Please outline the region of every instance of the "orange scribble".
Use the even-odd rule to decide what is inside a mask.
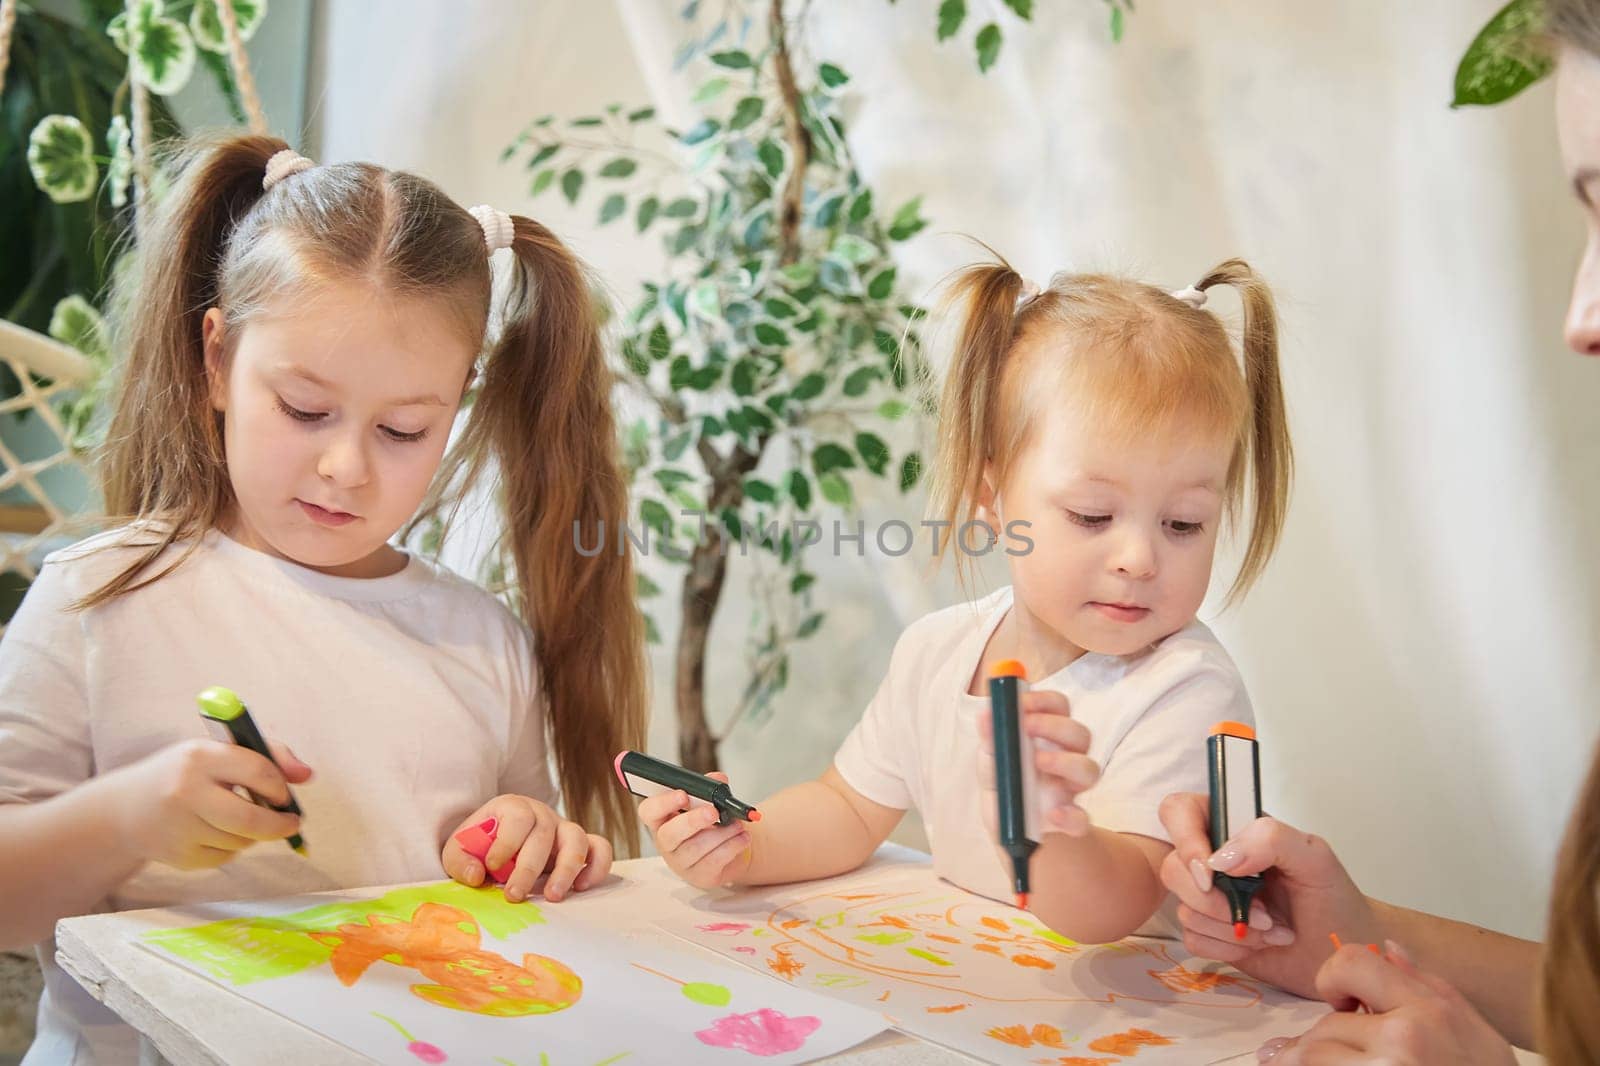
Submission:
[[[794,958],[790,953],[791,948],[787,945],[779,945],[774,947],[772,953],[766,961],[769,969],[777,975],[791,981],[802,972],[805,967],[805,963]]]
[[[1054,1049],[1063,1049],[1065,1045],[1060,1030],[1053,1026],[1041,1023],[1033,1026],[1031,1030],[1024,1025],[1015,1025],[991,1028],[984,1034],[995,1040],[1022,1048],[1027,1048],[1037,1045]]]
[[[945,1006],[937,1006],[925,1008],[927,1013],[938,1014],[945,1014],[958,1012],[967,1008],[971,1004],[962,1003]]]
[[[1055,1060],[1056,1066],[1110,1066],[1119,1062],[1118,1058],[1069,1056]]]
[[[1090,1042],[1088,1046],[1090,1050],[1124,1056],[1136,1055],[1140,1048],[1171,1045],[1174,1040],[1143,1029],[1134,1028],[1121,1033],[1112,1034]]]
[[[989,928],[1002,932],[1009,932],[1007,924],[1003,921],[990,916],[984,916],[980,918],[980,923]]]
[[[1017,954],[1010,959],[1014,964],[1025,967],[1038,968],[1046,970],[1053,970],[1057,964],[1049,960],[1037,956],[1026,954]]]
[[[780,923],[781,928],[787,930],[793,929],[805,924],[807,919],[801,918],[793,918]]]
[[[931,932],[926,934],[929,939],[946,943],[957,944],[962,944],[961,938]]]
[[[1212,992],[1219,988],[1240,984],[1239,978],[1231,974],[1207,971],[1192,971],[1180,964],[1170,969],[1163,971],[1147,971],[1150,975],[1165,986],[1180,993],[1197,992]]]
[[[986,943],[973,945],[973,950],[987,953],[999,956],[1003,956],[1004,952],[997,945]]]
[[[883,915],[878,921],[862,924],[859,928],[870,928],[883,925],[901,929],[911,929],[910,921],[895,915]]]
[[[883,1002],[887,1001],[890,996],[890,991],[885,991],[879,998],[878,996],[878,1001]]]
[[[493,952],[483,950],[477,921],[467,912],[445,904],[426,902],[418,906],[409,922],[382,915],[369,915],[366,922],[341,924],[333,932],[313,931],[307,935],[332,950],[329,960],[333,973],[344,986],[351,986],[379,960],[415,970],[432,983],[411,985],[412,993],[428,1002],[451,1009],[499,1017],[514,1017],[557,1012],[573,1005],[581,997],[582,981],[571,969],[553,958],[526,953],[520,966]]]
[[[865,894],[842,894],[838,896],[839,899],[848,901],[867,900],[880,898],[881,893],[869,893]]]

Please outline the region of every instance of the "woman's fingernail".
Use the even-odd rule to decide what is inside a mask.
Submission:
[[[1214,870],[1220,872],[1227,872],[1237,865],[1242,859],[1242,854],[1237,848],[1226,847],[1213,855],[1209,861],[1209,866]]]
[[[1262,931],[1273,929],[1273,921],[1265,910],[1258,907],[1251,910],[1248,923],[1250,927]]]
[[[1276,947],[1286,946],[1294,942],[1295,938],[1294,931],[1285,926],[1276,925],[1263,933],[1263,939],[1266,944]]]
[[[1387,938],[1384,943],[1385,951],[1391,957],[1402,961],[1415,967],[1415,962],[1406,950],[1399,944],[1393,940]]]
[[[1263,1044],[1257,1051],[1258,1062],[1268,1062],[1276,1056],[1291,1042],[1291,1038],[1275,1038]]]
[[[1213,886],[1213,878],[1212,871],[1206,867],[1199,859],[1191,859],[1189,866],[1192,875],[1199,889],[1203,892],[1209,891]]]

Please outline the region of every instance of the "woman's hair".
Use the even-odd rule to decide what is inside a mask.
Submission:
[[[1559,851],[1545,939],[1544,959],[1538,999],[1538,1049],[1553,1066],[1570,1066],[1600,1062],[1600,1014],[1594,1007],[1600,1000],[1600,752],[1598,748]],[[1553,44],[1572,46],[1600,58],[1600,0],[1545,0],[1545,31]]]
[[[491,310],[491,274],[483,229],[474,217],[426,179],[360,162],[313,166],[262,190],[266,163],[287,145],[266,136],[235,136],[190,146],[117,298],[118,347],[126,361],[98,472],[107,513],[123,520],[149,520],[150,537],[132,563],[79,604],[90,608],[157,581],[185,559],[201,535],[224,519],[234,502],[223,446],[222,417],[210,404],[200,325],[208,307],[222,309],[226,346],[259,311],[336,282],[367,284],[396,297],[433,300],[465,330],[474,351],[483,349]],[[636,850],[639,834],[630,804],[611,779],[615,752],[643,745],[647,711],[643,624],[634,599],[633,557],[625,552],[584,555],[574,550],[574,528],[620,527],[627,514],[627,489],[619,461],[598,307],[584,270],[567,248],[539,222],[515,216],[510,291],[499,311],[500,332],[482,358],[478,394],[457,442],[447,454],[423,514],[450,508],[488,470],[498,475],[509,583],[533,635],[537,685],[569,817]],[[187,549],[171,565],[153,566],[164,550],[180,541]]]
[[[1292,473],[1292,453],[1280,380],[1276,320],[1271,292],[1240,259],[1220,263],[1194,286],[1200,293],[1217,285],[1233,286],[1243,300],[1242,364],[1217,316],[1159,288],[1127,279],[1097,274],[1057,274],[1043,292],[1025,294],[1023,278],[1004,260],[970,265],[953,277],[945,304],[958,309],[961,325],[941,401],[932,509],[954,532],[973,519],[979,507],[986,471],[999,492],[1051,402],[1070,395],[1097,427],[1122,439],[1170,430],[1217,434],[1234,446],[1224,494],[1230,520],[1236,521],[1247,473],[1252,484],[1252,520],[1248,545],[1228,599],[1241,595],[1261,573],[1277,544],[1285,516]]]

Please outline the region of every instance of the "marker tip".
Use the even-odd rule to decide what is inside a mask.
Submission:
[[[1028,910],[1029,893],[1017,893],[1015,897],[1015,904],[1018,909]]]
[[[1233,931],[1235,939],[1239,940],[1243,940],[1247,937],[1248,925],[1246,922],[1241,921],[1233,923]]]
[[[762,816],[759,810],[752,809],[749,813],[749,821],[753,823],[761,820]]]

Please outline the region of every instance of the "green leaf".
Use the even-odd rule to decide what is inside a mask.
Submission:
[[[655,117],[656,111],[655,107],[644,107],[631,112],[627,115],[627,119],[630,124],[635,124],[651,120]]]
[[[814,634],[823,622],[825,615],[820,612],[806,617],[796,631],[796,639],[804,639]]]
[[[622,343],[621,351],[625,363],[631,372],[642,379],[649,374],[650,364],[648,357],[641,350],[635,339],[627,338]]]
[[[696,391],[707,391],[716,386],[721,376],[721,367],[714,365],[698,368],[690,375],[689,386]]]
[[[626,178],[632,176],[637,171],[637,164],[635,160],[625,157],[619,157],[610,161],[598,171],[598,176],[606,178]]]
[[[708,140],[721,131],[721,125],[716,120],[707,118],[703,120],[679,137],[681,145],[692,146]]]
[[[228,47],[217,0],[195,0],[189,19],[189,29],[196,43],[202,48],[215,53],[226,53]],[[242,40],[249,41],[254,35],[266,10],[266,0],[232,0],[238,30]]]
[[[850,222],[858,224],[863,222],[872,214],[873,200],[872,190],[870,188],[861,192],[851,204],[848,216]]]
[[[799,509],[803,511],[810,507],[812,500],[812,492],[809,480],[801,470],[795,469],[788,473],[784,487]]]
[[[903,401],[895,399],[883,401],[877,408],[877,414],[882,418],[889,421],[895,421],[904,416],[909,411],[909,405]]]
[[[537,196],[547,189],[555,179],[556,171],[552,168],[547,168],[536,174],[530,186],[530,196]]]
[[[852,371],[847,377],[843,385],[843,393],[848,397],[858,397],[864,394],[873,382],[881,373],[877,367],[871,366],[865,366]]]
[[[856,447],[868,469],[880,476],[886,471],[890,457],[890,452],[886,443],[878,436],[869,432],[858,432],[855,437]]]
[[[94,194],[98,173],[93,157],[93,141],[81,121],[73,115],[52,114],[40,119],[29,135],[26,159],[35,183],[54,203],[63,204],[84,201]]]
[[[647,527],[655,531],[659,535],[665,537],[670,535],[672,527],[672,519],[669,511],[664,504],[652,499],[643,499],[640,503],[640,509],[641,519]]]
[[[784,267],[780,272],[786,281],[796,288],[805,288],[817,279],[817,265],[810,261],[800,261]]]
[[[763,301],[762,307],[769,316],[780,319],[793,317],[796,313],[794,305],[786,300],[774,297],[770,297]]]
[[[693,475],[681,470],[669,467],[660,469],[654,472],[653,476],[664,492],[670,494],[688,484],[692,483],[694,479]]]
[[[943,0],[938,10],[938,20],[937,39],[941,42],[955,35],[966,18],[967,10],[965,0]]]
[[[670,462],[676,461],[684,454],[692,440],[692,433],[684,431],[669,439],[663,445],[663,458]]]
[[[758,342],[765,346],[779,348],[787,347],[790,342],[789,334],[779,327],[769,323],[762,322],[756,324],[753,331]]]
[[[724,68],[737,70],[753,68],[754,64],[749,54],[742,50],[730,50],[711,54],[708,58],[715,64]]]
[[[636,591],[636,596],[640,598],[649,598],[660,594],[661,590],[649,577],[642,573],[636,571],[635,575]]]
[[[621,193],[613,193],[603,203],[598,216],[598,225],[605,225],[626,213],[626,199]]]
[[[729,88],[731,81],[725,77],[715,77],[702,84],[692,97],[692,102],[696,104],[704,104],[714,99]]]
[[[643,616],[646,644],[662,644],[662,639],[659,630],[653,618],[648,613],[644,613]]]
[[[561,148],[561,144],[548,144],[540,147],[535,151],[525,165],[526,169],[533,170],[556,154]]]
[[[165,96],[177,93],[191,78],[197,56],[195,44],[184,25],[173,19],[157,16],[137,18],[128,31],[134,75],[154,94]],[[159,5],[146,6],[145,11],[160,11]]]
[[[746,397],[753,395],[756,389],[756,364],[750,359],[741,359],[736,362],[730,375],[730,385],[737,396]]]
[[[876,245],[865,239],[856,235],[846,233],[839,236],[832,245],[831,253],[844,261],[857,264],[866,262],[878,256],[880,252]]]
[[[647,341],[647,349],[651,360],[664,360],[670,356],[672,347],[670,337],[664,325],[658,323],[649,333]]]
[[[847,481],[839,473],[831,472],[819,477],[819,487],[824,498],[833,503],[842,507],[849,507],[853,501],[853,494]]]
[[[979,31],[975,43],[980,73],[986,73],[994,64],[998,56],[1002,42],[1002,33],[997,23],[989,23]]]
[[[714,321],[721,317],[721,299],[718,287],[714,281],[703,281],[695,284],[690,290],[686,305],[691,313],[703,319]]]
[[[1493,105],[1513,97],[1548,74],[1554,63],[1534,46],[1534,36],[1541,28],[1543,0],[1511,0],[1479,32],[1461,59],[1456,72],[1452,107]]]
[[[117,49],[125,55],[129,54],[130,49],[127,31],[127,11],[123,10],[109,20],[105,28],[105,33]]]
[[[1001,0],[1004,4],[1023,20],[1031,20],[1033,13],[1033,0]]]
[[[813,372],[804,376],[793,389],[791,395],[796,401],[806,401],[814,398],[822,393],[826,385],[827,379],[821,372]]]
[[[1110,16],[1110,29],[1111,37],[1114,43],[1120,43],[1124,35],[1124,13],[1122,7],[1113,5]]]
[[[746,497],[756,502],[770,504],[774,503],[777,498],[777,491],[775,487],[764,480],[753,478],[746,478],[743,483],[743,489]]]
[[[922,471],[922,464],[920,454],[916,452],[912,452],[905,457],[901,465],[900,486],[902,492],[909,491],[917,482]]]
[[[891,239],[898,241],[906,240],[925,227],[926,223],[920,216],[922,199],[920,195],[902,206],[892,218],[888,232]]]
[[[569,203],[575,204],[579,196],[585,181],[585,176],[582,171],[576,168],[571,168],[562,174],[561,181],[561,189]]]
[[[677,390],[683,389],[688,387],[693,376],[694,371],[687,355],[680,354],[673,359],[669,371],[669,383],[672,389]]]
[[[771,140],[763,140],[758,147],[757,153],[758,157],[769,176],[775,179],[783,174],[785,163],[784,150],[775,142]]]
[[[819,278],[824,288],[838,295],[852,295],[858,287],[858,280],[854,272],[849,266],[833,256],[829,256],[821,260]]]
[[[847,83],[849,79],[847,74],[839,67],[830,63],[822,63],[819,67],[818,72],[821,82],[828,88],[836,88]]]
[[[884,355],[893,358],[899,354],[899,339],[895,334],[883,329],[876,329],[873,333],[873,342],[878,351]]]
[[[650,196],[640,202],[637,209],[636,224],[638,232],[644,232],[655,219],[660,209],[660,203],[658,197]]]
[[[829,442],[819,445],[812,454],[812,463],[814,471],[820,476],[834,470],[852,468],[856,465],[854,457],[849,450],[836,443]]]
[[[747,96],[740,100],[728,122],[728,129],[733,130],[742,129],[757,120],[762,114],[764,107],[764,100],[758,96]]]
[[[892,293],[897,274],[896,269],[891,267],[876,274],[869,283],[867,288],[868,296],[875,300],[887,300]]]
[[[132,135],[125,117],[118,113],[112,117],[106,136],[107,145],[110,155],[106,181],[112,206],[119,209],[128,203],[128,190],[133,176]]]
[[[75,349],[103,368],[109,361],[110,355],[104,321],[99,312],[80,295],[72,294],[58,301],[54,306],[48,327],[48,335]]]
[[[594,116],[587,116],[570,120],[569,126],[573,128],[595,128],[604,125],[602,118]]]
[[[692,217],[697,213],[699,205],[696,200],[686,197],[673,199],[665,208],[663,213],[667,218],[680,219]]]

